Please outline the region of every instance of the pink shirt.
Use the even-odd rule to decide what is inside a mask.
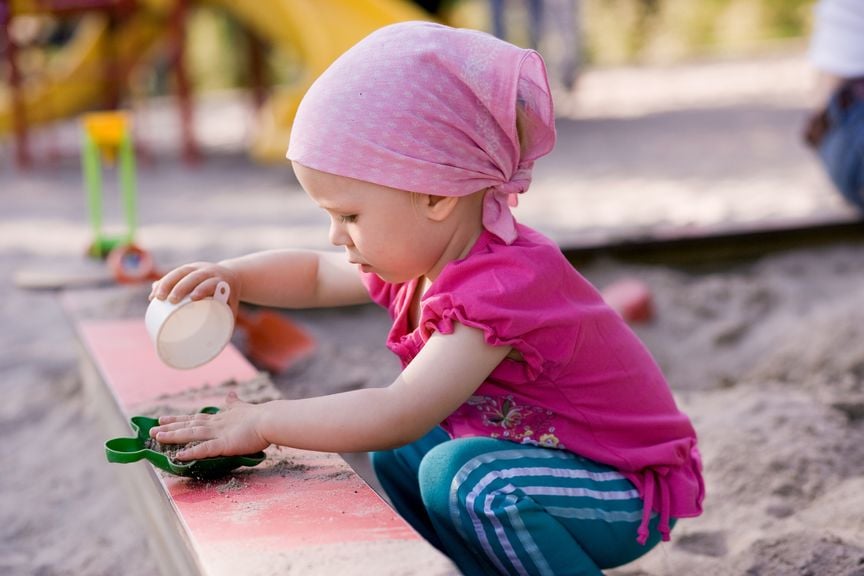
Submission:
[[[518,225],[518,237],[511,246],[485,230],[466,258],[449,263],[421,299],[422,311],[418,328],[409,332],[408,312],[418,281],[396,284],[386,283],[374,274],[362,274],[373,300],[389,310],[394,322],[386,343],[406,367],[433,333],[452,334],[454,321],[483,331],[488,345],[509,346],[521,354],[522,360],[504,359],[470,399],[440,424],[453,437],[485,436],[567,450],[617,469],[634,483],[646,504],[639,540],[647,539],[647,523],[652,509],[661,514],[660,529],[668,539],[668,517],[687,517],[701,514],[704,486],[695,432],[687,416],[678,410],[661,370],[643,344],[616,312],[607,306],[595,288],[576,271],[553,242],[528,227]]]

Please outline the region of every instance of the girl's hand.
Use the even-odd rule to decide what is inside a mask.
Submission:
[[[158,426],[151,428],[149,435],[160,443],[173,444],[199,443],[177,453],[175,457],[178,461],[194,460],[211,457],[251,454],[265,449],[270,444],[257,431],[257,421],[261,406],[242,402],[233,391],[226,397],[226,403],[217,414],[201,414],[160,417]]]
[[[167,300],[172,303],[176,303],[188,296],[193,300],[199,300],[213,296],[219,282],[223,281],[228,283],[230,290],[228,303],[235,315],[238,309],[241,286],[240,275],[227,267],[219,264],[203,262],[197,262],[178,267],[164,275],[161,279],[153,283],[149,299]]]

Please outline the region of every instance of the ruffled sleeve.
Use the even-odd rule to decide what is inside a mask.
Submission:
[[[448,335],[454,331],[454,323],[482,330],[487,344],[494,346],[509,346],[518,351],[524,358],[528,376],[534,378],[542,372],[543,357],[520,329],[507,330],[503,323],[494,317],[477,312],[477,307],[472,307],[472,303],[451,294],[432,297],[427,301],[423,321],[423,333],[425,341],[435,331]]]
[[[557,246],[546,242],[538,243],[536,237],[526,241],[524,229],[517,242],[509,246],[492,241],[462,260],[449,264],[423,298],[422,335],[425,341],[435,331],[445,334],[452,333],[454,322],[482,330],[489,346],[510,346],[522,355],[527,376],[532,379],[541,373],[568,362],[573,348],[562,344],[573,340],[574,320],[578,322],[576,307],[603,305],[599,295],[586,281],[577,282],[579,295],[573,292],[573,268],[566,262]],[[570,308],[574,313],[561,313]]]

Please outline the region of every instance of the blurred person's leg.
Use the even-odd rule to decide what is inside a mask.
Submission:
[[[818,154],[829,177],[845,199],[864,211],[864,3],[860,0],[820,0],[814,7],[814,24],[809,49],[809,60],[818,74],[815,110],[806,127],[805,138]]]
[[[839,87],[831,93],[827,105],[813,116],[807,126],[805,138],[818,154],[830,179],[845,199],[864,212],[864,77],[840,82]],[[837,83],[830,78],[826,78],[827,86]]]

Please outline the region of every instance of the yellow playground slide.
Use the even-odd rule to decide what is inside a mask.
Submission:
[[[223,6],[254,31],[277,47],[284,46],[294,47],[299,53],[306,73],[291,86],[278,87],[262,108],[251,153],[254,159],[264,162],[283,161],[294,116],[302,96],[314,80],[340,55],[358,41],[376,29],[400,21],[430,19],[429,15],[405,0],[263,0],[256,2],[245,2],[234,0],[207,0],[211,3]]]
[[[294,115],[302,96],[317,76],[345,50],[375,29],[398,21],[431,19],[429,15],[406,0],[204,0],[209,4],[226,10],[257,35],[278,49],[283,48],[298,52],[305,72],[293,85],[276,87],[261,111],[251,153],[258,161],[271,162],[283,160]],[[107,35],[105,20],[97,15],[82,19],[74,38],[39,81],[28,83],[23,90],[25,112],[28,124],[38,124],[78,114],[98,105],[102,96],[100,64]],[[147,9],[127,24],[117,37],[117,58],[127,63],[143,56],[164,31],[166,11],[170,8],[170,0],[146,0]],[[0,135],[12,129],[10,96],[7,89],[0,93]]]
[[[104,55],[108,49],[107,19],[98,15],[91,15],[82,19],[73,38],[63,51],[52,58],[43,77],[24,84],[21,93],[26,120],[29,125],[40,124],[75,115],[92,107],[104,99]],[[146,18],[139,18],[125,26],[115,35],[114,46],[118,60],[131,62],[145,54],[147,49],[160,35],[156,22]],[[10,132],[13,123],[11,95],[7,84],[0,91],[0,134]]]

